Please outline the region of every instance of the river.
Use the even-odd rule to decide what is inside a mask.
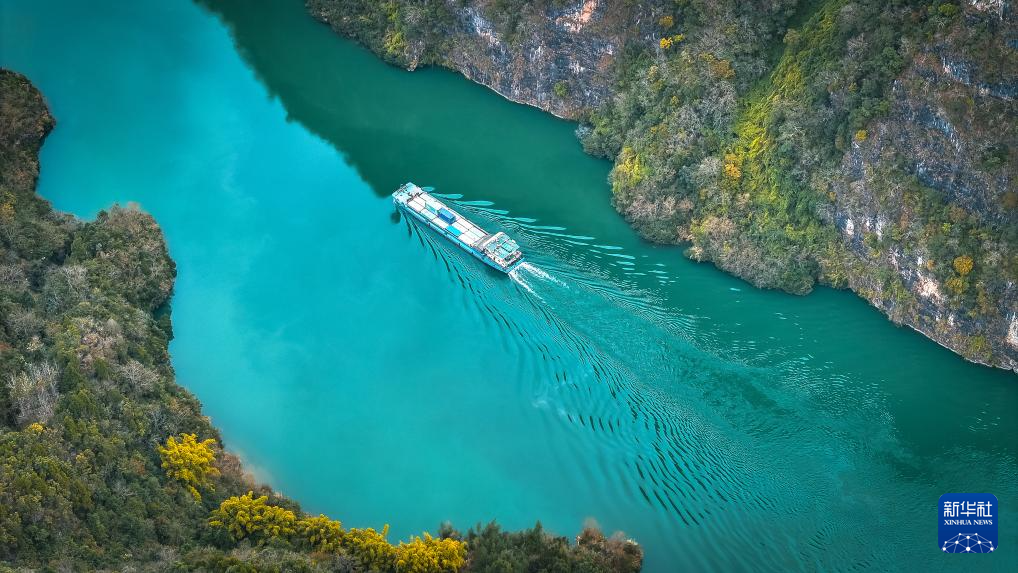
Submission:
[[[44,93],[59,123],[42,150],[39,192],[58,208],[86,218],[115,202],[136,202],[157,217],[180,271],[172,304],[175,334],[171,349],[179,383],[191,390],[251,471],[313,512],[325,512],[349,526],[391,526],[393,540],[434,528],[445,519],[462,528],[493,519],[514,530],[539,521],[556,533],[573,536],[587,519],[636,538],[646,548],[646,571],[735,570],[961,569],[971,563],[938,550],[937,500],[944,492],[990,492],[1000,499],[1001,547],[1018,547],[1018,381],[1013,374],[971,364],[916,333],[896,326],[853,294],[821,288],[805,298],[756,289],[713,268],[683,259],[680,249],[643,243],[610,207],[609,163],[584,155],[569,123],[509,101],[446,70],[408,72],[386,65],[305,15],[301,0],[214,1],[215,11],[184,1],[5,0],[0,11],[0,65],[25,73]],[[529,262],[513,280],[490,270],[394,213],[389,194],[407,179],[430,187],[487,229],[508,231],[524,246]],[[988,569],[1013,569],[1017,560],[1001,553],[979,559]]]

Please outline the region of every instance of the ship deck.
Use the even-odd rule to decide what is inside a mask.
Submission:
[[[404,202],[405,206],[419,214],[428,221],[440,229],[454,236],[457,240],[466,245],[479,250],[479,246],[489,235],[488,233],[440,201],[429,195],[425,196],[423,191],[416,193],[412,191],[408,194],[410,198]],[[456,216],[453,222],[449,223],[438,215],[442,208]]]

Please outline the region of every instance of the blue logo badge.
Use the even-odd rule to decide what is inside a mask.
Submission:
[[[949,493],[941,496],[939,503],[939,541],[942,551],[948,553],[992,553],[997,549],[998,533],[998,509],[997,499],[993,494],[973,493]]]

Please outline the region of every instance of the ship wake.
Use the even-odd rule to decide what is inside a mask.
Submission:
[[[566,283],[539,267],[528,262],[523,262],[507,274],[510,279],[532,295],[543,301],[545,300],[534,288],[535,282],[541,282],[550,283],[559,286],[567,287]]]

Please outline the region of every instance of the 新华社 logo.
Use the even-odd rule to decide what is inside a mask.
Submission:
[[[950,493],[940,496],[938,528],[940,548],[945,553],[991,553],[996,551],[998,538],[998,518],[999,510],[996,497],[992,494],[978,493]]]

